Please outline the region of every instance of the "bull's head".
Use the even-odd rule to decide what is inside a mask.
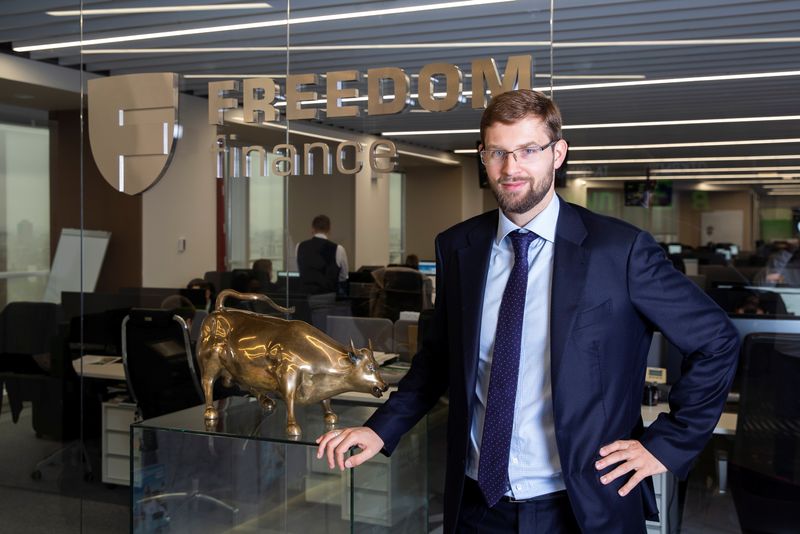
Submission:
[[[351,339],[348,355],[351,362],[354,366],[353,382],[360,390],[366,390],[378,398],[389,388],[383,380],[380,374],[378,365],[374,357],[371,341],[368,348],[356,349]]]

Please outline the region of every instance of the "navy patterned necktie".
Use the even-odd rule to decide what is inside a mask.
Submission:
[[[500,303],[487,398],[487,403],[479,457],[478,484],[489,507],[493,507],[508,489],[508,464],[519,369],[522,330],[527,286],[529,245],[537,236],[533,232],[524,233],[516,231],[509,234],[514,248],[514,263]]]

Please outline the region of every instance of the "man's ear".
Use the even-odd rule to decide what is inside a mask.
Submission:
[[[560,139],[554,144],[554,169],[560,168],[563,164],[568,152],[569,146],[566,140]]]

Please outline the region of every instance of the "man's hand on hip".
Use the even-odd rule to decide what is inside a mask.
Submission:
[[[603,458],[595,463],[595,467],[598,471],[615,464],[619,464],[616,468],[601,477],[601,482],[605,485],[633,470],[634,472],[630,479],[618,492],[620,496],[626,496],[636,485],[647,477],[666,472],[667,468],[637,440],[619,440],[604,446],[598,452]]]
[[[327,455],[329,468],[333,469],[336,465],[341,470],[358,466],[374,456],[383,448],[384,442],[373,430],[367,427],[337,429],[330,431],[317,438],[318,447],[317,458]],[[360,447],[361,452],[344,459],[345,454],[354,446]]]

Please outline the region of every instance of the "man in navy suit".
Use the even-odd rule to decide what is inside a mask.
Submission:
[[[739,348],[737,335],[726,315],[701,290],[675,269],[649,234],[624,222],[566,203],[554,193],[554,174],[566,157],[568,145],[561,137],[561,116],[555,104],[542,93],[523,89],[495,96],[481,120],[481,156],[500,208],[451,227],[437,237],[437,296],[433,323],[398,390],[362,427],[331,431],[319,438],[318,456],[327,455],[330,467],[355,467],[380,452],[390,455],[401,437],[449,390],[448,447],[444,532],[645,532],[645,520],[658,517],[651,476],[668,470],[683,479],[710,436],[721,414],[733,377]],[[682,376],[669,393],[670,410],[645,429],[640,414],[647,355],[654,329],[662,332],[684,355]],[[359,446],[361,453],[344,458],[352,446]]]

